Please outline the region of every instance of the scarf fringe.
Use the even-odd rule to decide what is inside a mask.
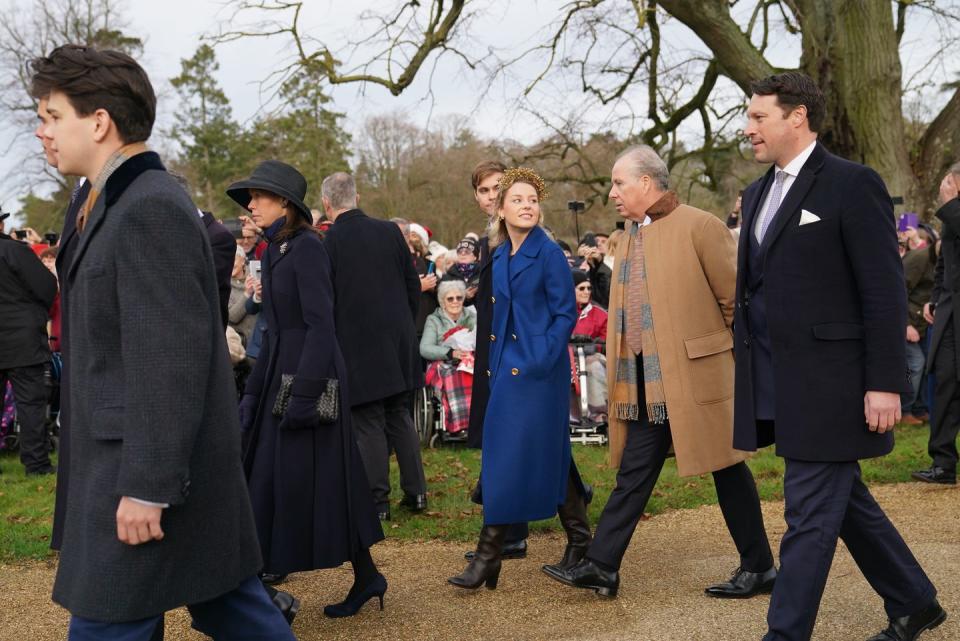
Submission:
[[[667,408],[666,404],[662,402],[658,403],[647,404],[646,408],[648,419],[651,423],[658,424],[663,424],[668,419]]]
[[[626,420],[639,421],[639,407],[637,403],[621,402],[616,402],[614,405],[614,409],[616,417],[622,420]]]

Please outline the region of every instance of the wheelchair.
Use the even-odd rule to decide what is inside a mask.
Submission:
[[[569,344],[572,365],[571,369],[572,379],[571,383],[570,422],[569,426],[571,442],[586,445],[604,445],[608,442],[607,425],[604,414],[599,421],[591,416],[588,400],[588,381],[591,374],[588,370],[588,358],[595,355],[602,355],[605,350],[605,345],[592,339],[575,337]]]
[[[442,397],[429,384],[415,391],[413,412],[415,426],[422,446],[427,446],[432,449],[442,444],[453,444],[467,442],[468,432],[465,428],[457,432],[450,432],[448,428],[446,414],[444,410]]]
[[[55,352],[51,361],[45,366],[44,377],[49,393],[45,421],[45,426],[48,445],[50,453],[57,451],[59,444],[60,380],[62,369],[62,361],[60,353]],[[5,432],[0,431],[0,450],[14,452],[19,450],[21,428],[19,420],[14,412],[12,419],[8,425]],[[0,412],[4,405],[9,383],[9,381],[0,390]]]

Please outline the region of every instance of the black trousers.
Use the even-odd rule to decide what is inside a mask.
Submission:
[[[410,495],[425,494],[427,490],[422,461],[419,440],[409,408],[409,391],[379,400],[352,407],[351,415],[358,446],[375,502],[379,511],[385,511],[389,505],[390,484],[389,475],[389,457],[391,450],[396,452],[400,475],[401,490]]]
[[[672,442],[669,424],[649,424],[645,417],[642,421],[629,423],[626,444],[617,477],[617,483],[600,517],[587,557],[610,568],[619,568],[633,533],[645,509]],[[749,572],[764,572],[772,567],[773,559],[763,522],[756,485],[748,467],[742,462],[713,473],[720,508],[739,554],[741,567]]]
[[[957,438],[960,431],[960,381],[958,381],[958,365],[956,357],[956,337],[952,320],[946,327],[936,354],[933,370],[936,378],[936,384],[934,396],[933,413],[928,446],[928,452],[933,461],[933,465],[949,471],[956,471],[958,459]]]
[[[11,383],[16,403],[17,416],[20,426],[20,459],[27,472],[39,471],[50,466],[49,447],[45,422],[45,414],[49,393],[44,377],[45,365],[39,364],[0,370],[0,397],[8,379]]]
[[[762,641],[806,641],[810,639],[838,538],[843,540],[854,560],[871,586],[883,599],[886,612],[891,619],[913,614],[932,602],[937,592],[898,532],[862,482],[858,462],[812,462],[786,459],[784,482],[785,512],[787,528],[780,547],[780,569],[768,611],[768,631]]]

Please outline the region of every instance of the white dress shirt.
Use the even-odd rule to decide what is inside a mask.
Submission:
[[[794,182],[800,171],[812,153],[818,141],[815,140],[783,168],[777,167],[778,170],[782,171],[786,174],[784,178],[780,202],[776,203],[776,208],[785,200],[790,188]],[[762,221],[770,205],[774,190],[771,186],[764,198],[762,205],[757,211],[754,222],[754,235],[758,242],[760,242],[760,230]]]

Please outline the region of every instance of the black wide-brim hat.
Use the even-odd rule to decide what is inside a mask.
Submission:
[[[309,224],[313,223],[311,211],[303,202],[307,189],[307,180],[295,167],[273,159],[261,163],[255,168],[250,178],[233,183],[228,188],[225,193],[245,209],[251,200],[249,189],[255,189],[272,193],[288,200],[290,204],[298,211]]]

